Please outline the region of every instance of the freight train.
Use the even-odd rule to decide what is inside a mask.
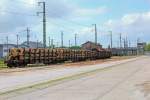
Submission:
[[[97,50],[98,49],[88,50],[79,50],[69,49],[59,48],[51,49],[45,48],[47,49],[41,48],[13,48],[9,50],[8,56],[6,61],[4,62],[7,63],[8,68],[9,67],[24,67],[28,65],[29,64],[43,64],[47,65],[51,64],[64,62],[67,61],[77,62],[78,61],[84,61],[89,59],[90,60],[101,59],[110,58],[111,56],[111,51],[103,49]]]

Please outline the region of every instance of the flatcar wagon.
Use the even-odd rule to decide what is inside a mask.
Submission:
[[[38,64],[42,63],[47,65],[55,63],[58,63],[66,61],[72,61],[74,62],[79,61],[83,61],[88,59],[90,60],[101,59],[110,58],[111,56],[111,52],[108,50],[103,49],[99,50],[90,50],[92,51],[86,50],[79,50],[69,49],[59,48],[53,49],[35,48],[27,48],[29,49],[23,48],[13,48],[9,50],[8,59],[4,62],[6,62],[8,67],[23,67],[27,65],[28,64]]]

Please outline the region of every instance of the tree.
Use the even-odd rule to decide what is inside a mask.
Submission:
[[[79,46],[74,46],[70,47],[70,49],[81,49],[81,47]]]
[[[150,43],[148,43],[145,47],[145,51],[150,51]]]

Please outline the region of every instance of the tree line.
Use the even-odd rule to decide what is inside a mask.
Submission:
[[[150,51],[150,43],[148,43],[145,47],[145,51]]]

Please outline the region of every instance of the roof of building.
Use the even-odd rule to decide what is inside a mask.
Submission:
[[[83,45],[84,45],[88,43],[96,45],[102,45],[99,43],[95,44],[95,43],[91,41],[88,41],[82,44]]]
[[[29,43],[29,47],[36,48],[37,46],[37,42],[30,41]],[[27,42],[26,40],[25,42],[24,42],[19,46],[24,47],[28,47]],[[38,47],[43,47],[43,44],[40,42],[38,42]]]
[[[29,43],[29,47],[35,48],[37,48],[37,42],[30,41]],[[18,46],[19,47],[23,48],[27,48],[28,46],[26,41],[21,44],[19,45]],[[17,47],[17,46],[16,44],[0,44],[0,46],[6,46],[9,45],[7,46]],[[41,48],[43,47],[43,44],[39,42],[38,43],[38,47]]]
[[[11,46],[17,47],[17,45],[15,44],[0,44],[0,46],[8,46],[6,45]]]

